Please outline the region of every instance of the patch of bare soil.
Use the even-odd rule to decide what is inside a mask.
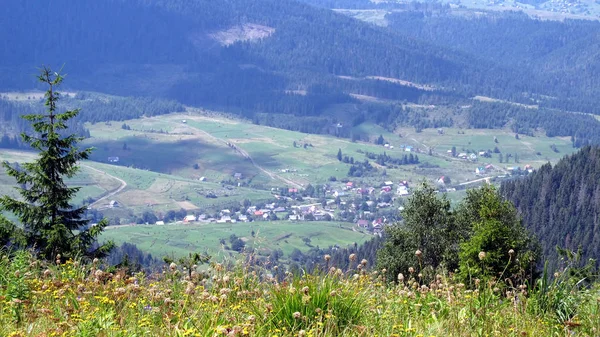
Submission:
[[[216,32],[209,35],[209,36],[224,46],[228,46],[236,42],[241,41],[250,41],[262,39],[270,36],[275,32],[274,28],[262,25],[254,24],[246,24],[242,25],[236,26],[230,28],[226,30]]]

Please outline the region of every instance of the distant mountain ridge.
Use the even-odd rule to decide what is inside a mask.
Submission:
[[[72,85],[80,89],[100,91],[122,95],[158,95],[191,104],[211,104],[253,110],[265,109],[264,102],[275,100],[285,107],[301,99],[286,97],[285,90],[307,90],[330,87],[337,96],[351,85],[335,76],[380,76],[426,84],[439,84],[458,94],[489,93],[496,87],[510,87],[514,90],[527,90],[527,85],[512,79],[516,73],[464,53],[440,47],[345,17],[330,10],[316,8],[290,0],[224,1],[180,1],[106,0],[91,2],[54,1],[41,4],[35,0],[8,0],[3,5],[0,21],[11,30],[0,31],[0,53],[2,69],[7,76],[0,86],[7,89],[30,88],[34,82],[29,75],[40,64],[65,65],[67,71],[73,75]],[[210,36],[246,25],[256,25],[273,29],[270,33],[252,41],[221,44]]]
[[[62,0],[41,3],[37,0],[6,0],[0,15],[1,24],[12,29],[0,30],[0,70],[3,75],[0,90],[30,89],[35,83],[32,75],[40,64],[63,65],[72,78],[69,83],[74,89],[103,92],[124,96],[152,96],[177,100],[185,104],[222,109],[252,118],[257,112],[319,117],[330,105],[357,102],[350,94],[371,96],[400,101],[418,102],[425,97],[441,95],[459,100],[481,95],[530,104],[542,97],[550,97],[551,107],[596,113],[596,81],[593,76],[577,76],[593,69],[593,63],[584,63],[595,53],[591,47],[586,49],[568,80],[583,82],[588,90],[579,94],[580,84],[561,81],[562,72],[542,77],[539,68],[522,67],[490,57],[476,48],[462,48],[427,35],[403,30],[397,24],[391,29],[367,24],[327,9],[318,8],[292,0],[231,0],[215,2],[196,0],[103,0],[91,2],[77,2]],[[409,82],[438,88],[433,92],[402,84]],[[572,56],[555,55],[549,66]],[[384,83],[376,78],[395,79]]]

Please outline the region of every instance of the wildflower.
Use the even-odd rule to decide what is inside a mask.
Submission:
[[[50,276],[52,273],[52,271],[48,269],[46,269],[43,273],[44,277],[46,277],[46,278]]]
[[[306,286],[302,288],[302,291],[304,294],[308,294],[309,290],[309,288],[310,287]]]
[[[414,268],[413,267],[409,267],[408,271],[409,271],[410,274],[413,274],[414,272]]]
[[[349,257],[350,261],[356,261],[357,257],[356,254],[352,253]]]
[[[101,269],[97,269],[99,270],[96,270],[94,274],[96,278],[100,279],[101,278],[103,277],[104,273]]]
[[[299,312],[294,312],[292,315],[294,319],[300,319],[301,317],[301,313]]]
[[[330,293],[330,294],[331,297],[335,297],[337,294],[338,293],[334,290],[333,289]]]
[[[486,257],[486,253],[482,251],[481,252],[480,251],[478,255],[479,259],[479,260],[483,261]]]
[[[366,266],[368,262],[366,259],[362,259],[361,261],[361,265]]]
[[[404,275],[401,273],[399,273],[397,277],[397,278],[399,282],[403,282],[404,280]]]
[[[172,262],[169,267],[171,270],[172,271],[174,271],[177,267],[177,265],[173,262]]]
[[[114,292],[116,296],[122,295],[126,293],[126,289],[121,287],[120,288],[116,288]]]
[[[328,254],[327,253],[324,257],[325,261],[330,261],[331,260],[331,256]]]
[[[247,320],[253,323],[254,321],[255,323],[256,317],[253,315],[249,315],[251,316],[248,316]]]
[[[306,331],[304,330],[300,330],[298,333],[298,337],[302,337],[306,336]]]
[[[511,257],[515,254],[515,251],[512,249],[510,249],[509,252],[508,252]]]
[[[415,255],[418,256],[416,257],[420,259],[422,255],[422,254],[421,250],[417,250],[415,253]]]

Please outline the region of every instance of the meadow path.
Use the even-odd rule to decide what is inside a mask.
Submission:
[[[237,146],[234,146],[233,149],[243,157],[249,160],[252,164],[255,167],[261,171],[274,180],[279,180],[297,188],[301,188],[304,186],[299,183],[281,176],[269,171],[255,162],[251,155],[246,151]],[[200,133],[205,136],[208,137],[214,141],[227,145],[231,144],[226,140],[221,139],[203,130],[187,125],[186,125],[188,129],[193,130],[193,133]],[[170,121],[171,124],[177,125],[181,127],[182,126],[178,123]]]
[[[98,204],[106,199],[111,197],[121,192],[127,185],[127,183],[123,180],[119,178],[109,174],[106,172],[84,164],[80,165],[82,166],[92,170],[106,175],[114,179],[119,181],[121,184],[119,187],[106,195],[97,200],[88,206],[88,208],[92,208],[97,206]]]

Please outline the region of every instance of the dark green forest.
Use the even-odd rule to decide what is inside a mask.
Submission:
[[[348,93],[364,94],[394,100],[416,101],[433,93],[392,83],[361,79],[367,76],[380,76],[436,85],[436,94],[465,99],[479,94],[526,103],[536,102],[542,106],[595,113],[598,94],[597,35],[598,23],[573,21],[549,22],[533,20],[519,14],[499,14],[495,17],[477,19],[450,15],[444,6],[408,6],[411,10],[390,15],[391,28],[376,27],[328,10],[289,0],[277,1],[272,0],[211,2],[207,1],[142,1],[106,0],[88,3],[59,0],[40,5],[36,0],[9,0],[4,3],[0,21],[14,29],[0,31],[0,52],[5,79],[0,85],[4,89],[32,88],[33,84],[28,75],[41,63],[64,64],[74,79],[70,85],[81,90],[101,91],[124,96],[159,96],[187,104],[222,108],[252,118],[257,112],[292,114],[298,116],[319,116],[327,106],[352,101]],[[259,40],[222,45],[212,38],[216,32],[253,23],[273,29],[272,34]],[[338,78],[349,76],[359,79]]]
[[[561,264],[556,250],[557,246],[575,251],[581,248],[584,261],[590,258],[597,258],[600,246],[600,148],[587,146],[576,153],[562,159],[553,167],[549,164],[544,165],[538,170],[525,178],[504,182],[500,190],[501,194],[514,203],[523,218],[525,225],[540,238],[546,258],[554,269]]]

